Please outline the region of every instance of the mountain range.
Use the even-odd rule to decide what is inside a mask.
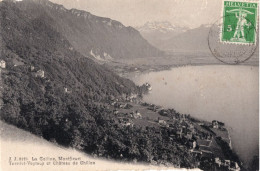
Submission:
[[[166,51],[170,50],[171,51],[208,51],[207,37],[210,29],[210,25],[201,25],[200,27],[191,29],[187,27],[181,27],[173,25],[169,22],[165,21],[166,22],[149,22],[144,25],[145,26],[139,27],[137,28],[143,36],[145,38],[153,45],[158,48]]]
[[[144,26],[136,27],[136,28],[141,34],[144,38],[148,40],[148,42],[157,47],[161,48],[161,43],[165,42],[170,39],[176,36],[177,35],[182,33],[188,30],[190,28],[182,26],[174,25],[167,21],[155,21],[153,22],[148,22],[143,25]]]
[[[16,2],[17,7],[21,10],[27,13],[30,13],[33,18],[37,18],[46,15],[50,17],[52,22],[52,27],[64,36],[71,44],[75,50],[79,51],[82,55],[91,57],[98,60],[110,60],[120,58],[128,58],[145,57],[160,56],[164,53],[151,45],[142,37],[138,31],[131,27],[125,27],[124,25],[117,21],[107,18],[95,16],[88,12],[80,10],[74,9],[69,10],[65,8],[61,5],[56,4],[46,0],[24,0],[20,2]]]
[[[210,30],[210,26],[208,25],[202,25],[199,27],[194,29],[188,30],[187,31],[177,35],[160,44],[160,48],[165,50],[169,50],[186,51],[209,51],[208,44],[208,35]]]
[[[138,31],[140,31],[142,33],[148,32],[146,33],[153,32],[158,32],[166,34],[169,33],[173,32],[171,33],[177,32],[175,33],[182,32],[183,32],[187,30],[188,29],[190,28],[186,27],[174,25],[167,21],[163,21],[159,22],[160,21],[156,21],[152,22],[148,22],[143,25],[144,26],[136,27]]]

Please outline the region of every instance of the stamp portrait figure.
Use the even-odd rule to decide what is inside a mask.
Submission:
[[[251,22],[248,22],[246,18],[248,14],[254,14],[251,12],[246,10],[242,10],[241,7],[238,11],[238,9],[231,10],[226,12],[230,13],[234,13],[235,11],[235,15],[238,20],[237,23],[235,32],[233,38],[238,40],[242,36],[241,40],[244,41],[246,41],[245,37],[244,28],[245,27],[249,28],[251,26]]]

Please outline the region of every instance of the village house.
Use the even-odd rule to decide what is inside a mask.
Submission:
[[[44,78],[44,71],[42,70],[38,70],[35,74],[36,77]]]
[[[71,93],[71,89],[70,91],[67,87],[64,87],[64,92],[67,93]]]
[[[189,140],[188,143],[189,147],[194,150],[194,148],[195,150],[197,146],[197,142],[194,140]]]
[[[130,112],[129,115],[130,118],[134,118],[134,112]]]
[[[110,104],[113,106],[118,102],[114,101]]]
[[[1,60],[0,63],[0,67],[4,69],[5,67],[6,69],[6,62],[3,60]]]
[[[152,90],[152,86],[148,83],[145,84],[145,85],[148,91],[151,91]]]
[[[213,120],[212,123],[212,127],[216,129],[221,129],[224,125],[225,124],[216,120]]]
[[[126,96],[126,101],[133,102],[135,98],[136,99],[137,98],[137,94],[132,94],[132,93],[128,96]]]
[[[121,104],[120,103],[119,108],[125,108],[127,104]]]
[[[169,126],[165,120],[159,118],[161,117],[158,117],[158,118],[158,124],[162,126],[168,126],[169,128]]]
[[[121,124],[124,126],[133,126],[133,123],[127,122]]]
[[[127,103],[124,105],[124,109],[131,109],[133,106]]]
[[[229,169],[229,170],[234,171],[240,171],[241,170],[237,162],[231,162]]]
[[[136,111],[133,115],[134,118],[137,119],[142,119],[142,116],[140,112],[138,111]]]
[[[132,120],[131,120],[128,118],[120,118],[119,121],[120,122],[122,126],[133,126]]]
[[[160,115],[164,116],[168,116],[168,112],[167,111],[163,109],[164,110],[160,110],[159,113]]]
[[[118,110],[114,110],[113,113],[114,114],[116,115],[120,112]]]
[[[131,92],[130,99],[132,99],[137,98],[137,94],[132,94]]]
[[[31,73],[33,70],[34,72],[35,67],[31,65],[30,68]]]
[[[174,134],[170,134],[170,136],[168,136],[172,139],[175,139],[176,137],[176,135]]]
[[[195,141],[193,141],[192,147],[194,150],[197,146],[197,142]]]
[[[216,157],[218,158],[215,158],[215,162],[218,166],[219,168],[222,164],[222,160],[221,162],[220,158]]]
[[[230,162],[231,164],[230,160],[225,160],[225,161],[224,165],[228,167],[230,167]]]
[[[241,170],[237,162],[232,161],[228,160],[224,160],[217,157],[216,159],[215,157],[215,163],[217,166],[217,167],[221,168],[219,167],[224,167],[228,169],[228,170],[235,171],[239,171]]]
[[[218,129],[219,127],[219,125],[217,121],[212,121],[212,127]]]

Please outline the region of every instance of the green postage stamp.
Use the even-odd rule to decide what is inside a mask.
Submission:
[[[223,42],[229,43],[244,44],[255,44],[257,40],[257,24],[258,18],[258,3],[250,1],[246,2],[247,1],[224,1],[223,8],[223,18],[221,36],[220,41]]]

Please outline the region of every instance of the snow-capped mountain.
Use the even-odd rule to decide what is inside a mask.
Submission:
[[[136,28],[141,32],[158,32],[163,33],[174,32],[178,31],[176,32],[183,32],[189,29],[187,27],[183,27],[171,24],[171,23],[167,21],[164,21],[160,22],[157,21],[153,22],[148,22],[143,25],[144,26],[138,27]]]
[[[173,50],[180,51],[208,51],[207,38],[211,25],[209,24],[204,24],[197,28],[189,29],[191,28],[185,27],[180,27],[170,23],[171,22],[147,22],[144,26],[137,28],[144,38],[153,45],[158,48],[165,51],[169,51]]]
[[[164,21],[160,22],[156,21],[154,22],[148,22],[143,25],[144,26],[138,27],[136,28],[147,41],[156,47],[158,47],[167,40],[172,38],[179,34],[186,32],[190,28],[182,26],[174,25],[167,21]]]

